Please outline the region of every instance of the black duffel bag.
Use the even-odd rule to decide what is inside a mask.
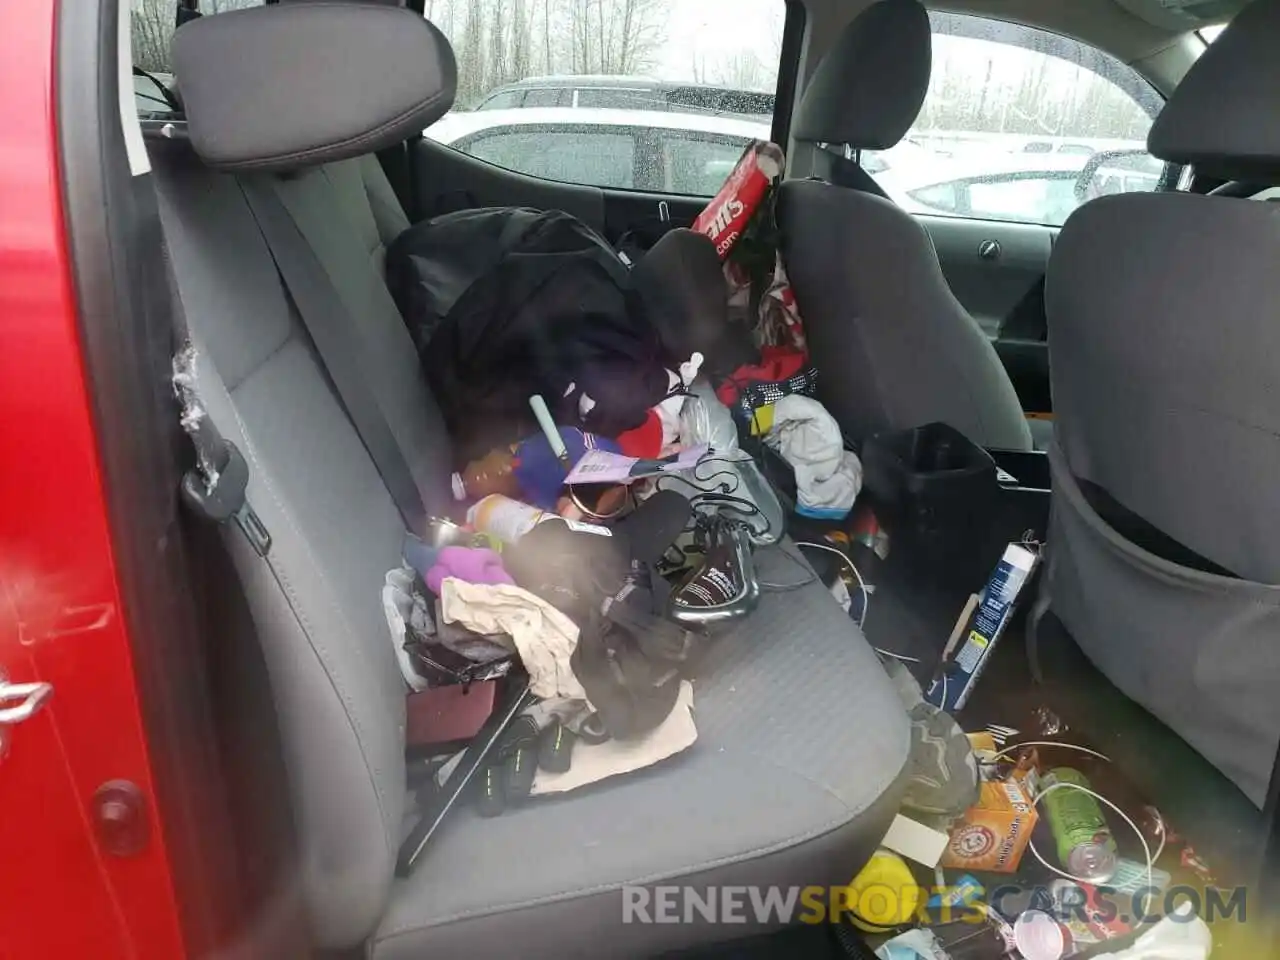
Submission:
[[[608,243],[583,222],[563,212],[513,208],[483,208],[447,214],[410,227],[389,248],[385,265],[389,287],[411,332],[428,379],[440,405],[460,462],[478,458],[493,448],[512,443],[538,430],[527,401],[532,394],[543,395],[557,423],[612,437],[642,424],[650,407],[661,401],[668,391],[667,359],[659,336],[630,292],[628,270]]]

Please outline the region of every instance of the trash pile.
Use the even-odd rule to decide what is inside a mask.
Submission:
[[[950,715],[928,702],[918,683],[901,664],[888,666],[911,717],[913,741],[910,780],[902,810],[876,856],[853,883],[851,926],[842,935],[868,955],[862,933],[881,940],[874,954],[884,960],[1060,960],[1067,957],[1113,957],[1128,960],[1203,960],[1211,955],[1213,940],[1209,926],[1197,915],[1213,877],[1201,859],[1170,827],[1157,809],[1138,797],[1104,755],[1088,746],[1068,741],[1063,723],[1044,710],[1030,734],[998,725],[966,734]]]
[[[861,489],[861,467],[829,413],[813,397],[817,376],[807,356],[802,323],[771,236],[773,198],[784,160],[778,147],[758,142],[749,148],[721,191],[690,229],[667,229],[646,252],[631,244],[625,260],[586,225],[563,213],[511,208],[460,211],[411,227],[387,251],[387,280],[414,339],[458,457],[452,479],[453,509],[405,540],[402,566],[387,573],[382,596],[391,638],[409,692],[407,744],[424,811],[403,855],[408,870],[445,812],[462,798],[487,817],[539,795],[563,792],[657,763],[695,743],[693,670],[723,628],[751,615],[761,598],[752,552],[782,542],[789,512],[838,521],[849,514]],[[815,580],[800,554],[788,548],[800,575]],[[785,504],[771,475],[785,474]]]
[[[825,578],[850,615],[864,622],[871,593],[848,554],[852,539],[883,560],[890,547],[953,564],[951,546],[977,543],[999,472],[988,454],[942,423],[869,439],[863,447],[872,512],[862,503],[863,465],[814,394],[817,382],[799,312],[778,253],[772,209],[784,158],[776,145],[755,143],[690,230],[664,227],[651,247],[630,236],[621,255],[587,226],[563,213],[507,208],[449,214],[410,228],[387,252],[388,281],[413,336],[459,458],[451,481],[455,509],[405,540],[403,567],[388,572],[382,595],[393,644],[408,690],[408,750],[422,814],[401,851],[400,871],[407,873],[452,805],[470,801],[482,816],[659,763],[696,743],[693,673],[723,628],[751,615],[762,597],[752,552],[776,546],[793,554],[802,575],[812,569],[784,538],[792,514],[823,525],[823,543],[798,543],[842,560]],[[1120,792],[1105,756],[1062,740],[1061,724],[1046,717],[1030,737],[1000,726],[966,733],[953,716],[963,709],[1039,565],[1039,544],[1009,543],[983,591],[970,598],[926,687],[898,661],[885,663],[911,722],[912,748],[903,808],[878,851],[848,890],[853,925],[840,925],[852,956],[868,955],[862,933],[876,937],[884,960],[1060,960],[1071,955],[1196,960],[1210,955],[1210,930],[1166,896],[1176,879],[1213,880],[1154,808]]]

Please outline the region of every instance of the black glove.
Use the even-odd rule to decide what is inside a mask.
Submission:
[[[477,809],[482,817],[495,817],[502,814],[508,805],[517,803],[528,797],[536,774],[539,730],[534,720],[523,714],[512,722],[491,755],[491,763],[479,772],[478,783]]]

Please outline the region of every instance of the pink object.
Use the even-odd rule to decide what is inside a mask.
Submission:
[[[451,577],[475,584],[497,584],[516,585],[514,581],[504,569],[501,558],[497,553],[488,549],[451,546],[441,549],[434,566],[427,572],[426,585],[432,593],[439,595],[443,581]]]
[[[1062,926],[1047,913],[1037,910],[1028,910],[1019,916],[1014,925],[1014,937],[1017,948],[1025,960],[1061,960],[1070,944],[1067,933]]]

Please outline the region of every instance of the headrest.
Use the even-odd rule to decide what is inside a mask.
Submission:
[[[1280,182],[1280,114],[1274,104],[1280,85],[1280,0],[1257,0],[1240,12],[1185,76],[1150,130],[1148,146],[1152,155],[1169,162],[1194,165],[1202,172],[1226,179]]]
[[[446,37],[420,14],[394,6],[346,3],[292,3],[272,5],[208,16],[186,24],[174,34],[173,57],[177,82],[183,93],[191,144],[207,165],[226,170],[290,170],[370,153],[404,140],[439,119],[452,106],[457,80],[456,62]]]
[[[932,64],[932,37],[927,11],[917,0],[882,0],[871,5],[850,23],[817,68],[805,92],[792,131],[796,140],[847,145],[856,149],[881,150],[896,145],[917,118],[929,86]]]

